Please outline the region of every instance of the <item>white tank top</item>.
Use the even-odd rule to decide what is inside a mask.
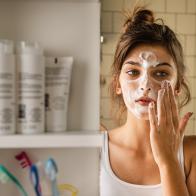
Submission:
[[[104,133],[102,150],[101,155],[100,176],[100,196],[162,196],[162,188],[161,184],[151,185],[141,185],[128,183],[124,181],[123,181],[116,176],[112,170],[110,165],[108,149],[108,134],[106,130]],[[178,155],[178,159],[185,178],[184,166],[183,145],[183,143],[180,147]]]

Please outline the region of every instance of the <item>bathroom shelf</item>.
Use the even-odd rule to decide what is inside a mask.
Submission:
[[[101,147],[102,143],[102,134],[99,132],[87,131],[89,132],[83,131],[67,131],[66,133],[60,134],[50,134],[26,135],[18,135],[20,134],[12,135],[1,135],[0,138],[0,147],[1,149],[20,148],[77,148],[85,147],[92,148]]]
[[[15,135],[0,135],[0,163],[4,165],[8,168],[12,168],[15,175],[20,180],[30,196],[34,195],[33,189],[30,186],[26,173],[17,168],[18,164],[14,158],[14,156],[24,149],[33,161],[46,160],[52,156],[58,164],[59,172],[58,178],[60,182],[69,182],[76,186],[79,191],[79,196],[99,196],[100,155],[100,148],[102,144],[102,135],[99,131],[100,117],[100,85],[99,81],[100,75],[100,14],[101,8],[100,1],[96,0],[4,0],[0,0],[0,38],[12,40],[16,43],[19,41],[36,41],[43,47],[45,56],[50,57],[56,57],[73,56],[74,60],[70,89],[69,100],[69,104],[66,116],[68,131],[63,134]],[[16,195],[14,187],[1,185],[0,182],[0,196]]]

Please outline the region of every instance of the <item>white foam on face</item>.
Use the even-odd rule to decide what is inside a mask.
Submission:
[[[141,86],[141,80],[136,81],[138,82],[129,83],[131,82],[127,83],[128,82],[124,81],[126,83],[125,86],[132,86],[132,88],[124,88],[123,92],[125,103],[126,107],[127,105],[128,110],[132,112],[137,118],[142,119],[140,118],[147,119],[148,119],[148,106],[142,106],[136,103],[136,100],[141,97],[144,96],[144,92],[140,90]],[[160,90],[160,85],[158,85],[150,84],[151,91],[149,92],[148,97],[156,101],[157,100],[158,92],[159,88]],[[148,84],[148,81],[147,82]]]
[[[141,66],[142,66],[147,69],[148,68],[151,66],[156,67],[157,63],[158,64],[160,63],[157,61],[157,57],[153,52],[149,51],[144,51],[140,53],[139,56]]]
[[[141,76],[134,80],[132,79],[126,80],[128,79],[123,79],[122,84],[122,89],[125,103],[129,111],[130,111],[138,118],[148,119],[148,106],[141,106],[134,101],[143,96],[144,92],[140,89],[142,88],[149,88],[151,89],[149,93],[148,92],[148,97],[154,100],[156,100],[158,95],[158,91],[160,88],[161,82],[157,81],[148,74],[148,69],[151,67],[157,67],[155,66],[159,64],[159,60],[158,62],[157,57],[154,52],[148,51],[144,51],[139,54],[139,61],[140,65],[144,68],[142,72],[141,71]]]

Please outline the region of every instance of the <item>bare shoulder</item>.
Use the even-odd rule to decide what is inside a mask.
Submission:
[[[196,136],[194,135],[190,135],[192,136],[185,136],[184,139],[184,155],[185,167],[185,171],[187,175],[188,177],[188,175],[190,172],[190,171],[192,164],[196,164]]]

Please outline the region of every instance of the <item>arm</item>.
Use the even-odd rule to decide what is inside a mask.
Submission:
[[[196,136],[190,136],[186,138],[185,143],[185,152],[187,159],[189,159],[190,164],[188,171],[187,178],[186,182],[189,193],[190,196],[195,196],[196,194]]]
[[[188,189],[179,164],[177,155],[178,153],[179,147],[182,141],[183,136],[186,125],[189,119],[192,114],[188,112],[179,122],[178,110],[174,95],[171,85],[169,85],[165,82],[162,88],[159,92],[157,103],[157,112],[154,105],[152,102],[149,106],[150,133],[150,139],[153,155],[156,162],[159,168],[162,186],[163,188],[163,196],[189,196]]]
[[[167,165],[161,167],[160,170],[161,181],[163,188],[163,195],[166,196],[189,196],[189,195],[184,177],[183,176],[182,171],[178,162],[179,161],[173,161],[173,162]]]

